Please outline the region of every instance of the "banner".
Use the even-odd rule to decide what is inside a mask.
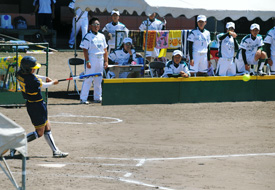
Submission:
[[[167,49],[176,49],[181,47],[182,39],[182,31],[180,30],[170,30],[169,33],[169,48]]]
[[[156,36],[156,48],[159,49],[167,49],[169,45],[168,43],[169,31],[157,31]]]
[[[156,39],[156,31],[148,31],[147,47],[147,51],[153,51],[155,47]],[[143,42],[143,48],[145,51],[145,45],[146,35],[146,31],[144,31]]]

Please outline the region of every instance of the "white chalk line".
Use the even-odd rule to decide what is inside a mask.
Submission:
[[[57,123],[73,125],[78,125],[85,124],[89,125],[100,124],[98,123],[103,124],[111,124],[123,122],[124,121],[118,118],[106,117],[98,116],[94,116],[78,115],[74,115],[65,113],[61,113],[63,114],[59,114],[50,116],[48,116],[52,118],[59,117],[72,118],[70,117],[83,118],[99,118],[103,119],[112,120],[108,122],[74,122],[60,121],[56,121],[52,120],[49,122],[53,123]]]
[[[195,156],[183,157],[165,158],[117,158],[99,157],[82,157],[80,158],[88,159],[92,159],[111,160],[117,160],[124,161],[122,160],[138,161],[138,164],[135,165],[138,167],[144,165],[146,161],[162,161],[173,160],[177,160],[196,159],[209,159],[226,158],[243,157],[247,157],[266,156],[275,156],[275,153],[255,153],[253,154],[240,154],[222,155],[218,155],[200,156]]]

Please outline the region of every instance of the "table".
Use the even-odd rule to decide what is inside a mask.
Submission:
[[[108,67],[110,71],[114,72],[115,76],[115,78],[119,78],[119,74],[125,72],[131,72],[128,76],[128,78],[130,78],[129,75],[132,73],[137,73],[139,78],[141,70],[141,69],[143,66],[142,64],[138,64],[136,65],[109,65]]]

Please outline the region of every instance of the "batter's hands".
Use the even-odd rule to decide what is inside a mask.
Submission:
[[[250,65],[246,64],[245,67],[246,70],[249,71],[250,71]]]
[[[193,66],[194,66],[194,60],[192,58],[190,61],[190,65]]]
[[[53,82],[54,85],[58,84],[60,82],[56,79],[54,79]]]

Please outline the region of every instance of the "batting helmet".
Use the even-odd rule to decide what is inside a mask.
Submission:
[[[20,68],[24,74],[28,74],[31,73],[32,69],[37,69],[41,67],[41,64],[39,63],[37,63],[37,61],[35,57],[31,56],[26,56],[22,58]]]

